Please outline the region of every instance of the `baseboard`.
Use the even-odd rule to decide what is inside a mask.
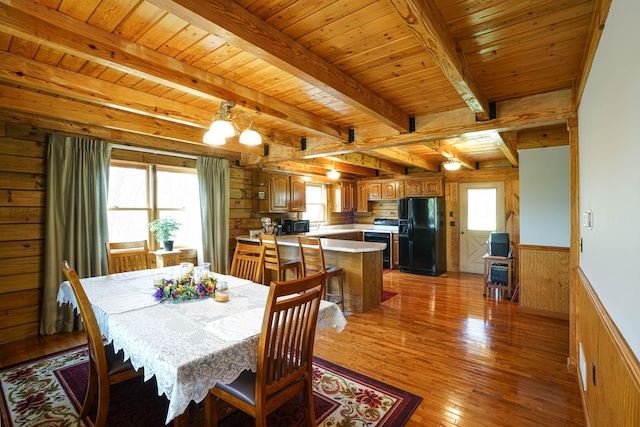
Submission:
[[[565,313],[555,312],[551,311],[519,306],[519,312],[521,313],[539,316],[554,318],[564,320],[569,320],[569,314]]]

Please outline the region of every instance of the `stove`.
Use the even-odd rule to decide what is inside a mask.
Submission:
[[[398,219],[376,218],[373,223],[374,226],[380,226],[381,230],[379,231],[364,231],[364,241],[385,243],[386,247],[383,253],[383,268],[390,269],[392,256],[391,233],[390,229],[398,226]],[[385,231],[381,231],[384,227]]]
[[[373,220],[373,225],[390,226],[398,226],[398,220],[396,219],[381,218],[377,218]]]

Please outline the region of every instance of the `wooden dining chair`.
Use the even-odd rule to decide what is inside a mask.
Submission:
[[[284,272],[290,269],[295,270],[294,274],[296,278],[299,277],[299,263],[297,260],[281,259],[276,237],[275,235],[259,234],[260,245],[265,247],[265,251],[262,278],[262,283],[267,285],[268,279],[267,270],[276,271],[276,281],[281,281],[285,279]]]
[[[131,271],[148,269],[152,267],[152,262],[150,256],[148,245],[146,240],[139,241],[119,242],[105,242],[108,264],[108,269],[110,274]]]
[[[218,422],[218,399],[223,400],[255,418],[255,427],[266,427],[268,414],[284,404],[299,393],[304,391],[304,408],[309,426],[316,426],[312,388],[312,361],[314,340],[324,278],[323,272],[314,275],[281,282],[271,282],[258,347],[257,372],[245,371],[236,380],[229,384],[219,383],[211,389],[205,400],[205,425],[216,427]]]
[[[342,311],[344,311],[344,293],[343,270],[341,267],[325,265],[324,254],[320,238],[299,236],[298,238],[300,253],[300,261],[302,268],[302,275],[305,276],[320,271],[325,271],[325,282],[323,299],[333,302],[341,306]],[[329,288],[329,282],[332,277],[337,277],[338,281],[337,288],[332,291]]]
[[[135,371],[129,361],[124,361],[123,351],[114,352],[113,344],[103,346],[103,340],[94,312],[75,270],[70,267],[68,261],[64,260],[61,267],[73,290],[88,339],[89,355],[89,383],[85,398],[79,418],[88,424],[97,427],[105,426],[109,407],[110,385],[115,384],[142,375],[142,369]],[[94,405],[97,396],[97,409],[95,421],[91,424],[89,419],[90,411]]]
[[[237,243],[236,246],[232,262],[230,275],[250,280],[256,283],[261,283],[264,255],[264,246],[242,243]]]

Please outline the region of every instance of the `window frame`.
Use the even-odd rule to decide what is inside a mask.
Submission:
[[[159,218],[160,212],[175,211],[185,212],[187,209],[173,208],[158,208],[158,181],[157,176],[158,172],[170,172],[192,174],[196,176],[197,172],[194,168],[155,164],[151,164],[122,160],[116,160],[112,159],[110,163],[110,167],[132,168],[145,170],[146,174],[147,198],[145,207],[136,208],[132,207],[119,207],[107,206],[108,212],[116,211],[146,211],[147,224],[155,219]],[[162,249],[161,243],[157,242],[153,234],[147,227],[147,240],[149,243],[149,248],[154,251]],[[175,245],[174,249],[185,248],[191,248],[192,245]]]

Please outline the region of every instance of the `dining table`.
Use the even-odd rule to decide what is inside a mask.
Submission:
[[[184,413],[188,420],[188,409],[190,402],[201,402],[216,383],[230,384],[245,370],[257,371],[258,343],[269,287],[229,275],[211,273],[217,280],[218,286],[226,285],[229,298],[227,302],[218,302],[212,296],[174,303],[169,301],[158,301],[154,296],[159,277],[173,277],[176,267],[165,267],[80,279],[95,314],[106,343],[112,342],[116,351],[123,350],[125,359],[129,359],[136,370],[143,368],[145,382],[155,376],[159,396],[164,394],[169,401],[166,423],[175,420],[179,425]],[[341,332],[348,323],[337,304],[322,300],[320,305],[317,327]],[[60,285],[57,297],[58,304],[71,304],[77,309],[77,302],[69,282],[65,281]]]

